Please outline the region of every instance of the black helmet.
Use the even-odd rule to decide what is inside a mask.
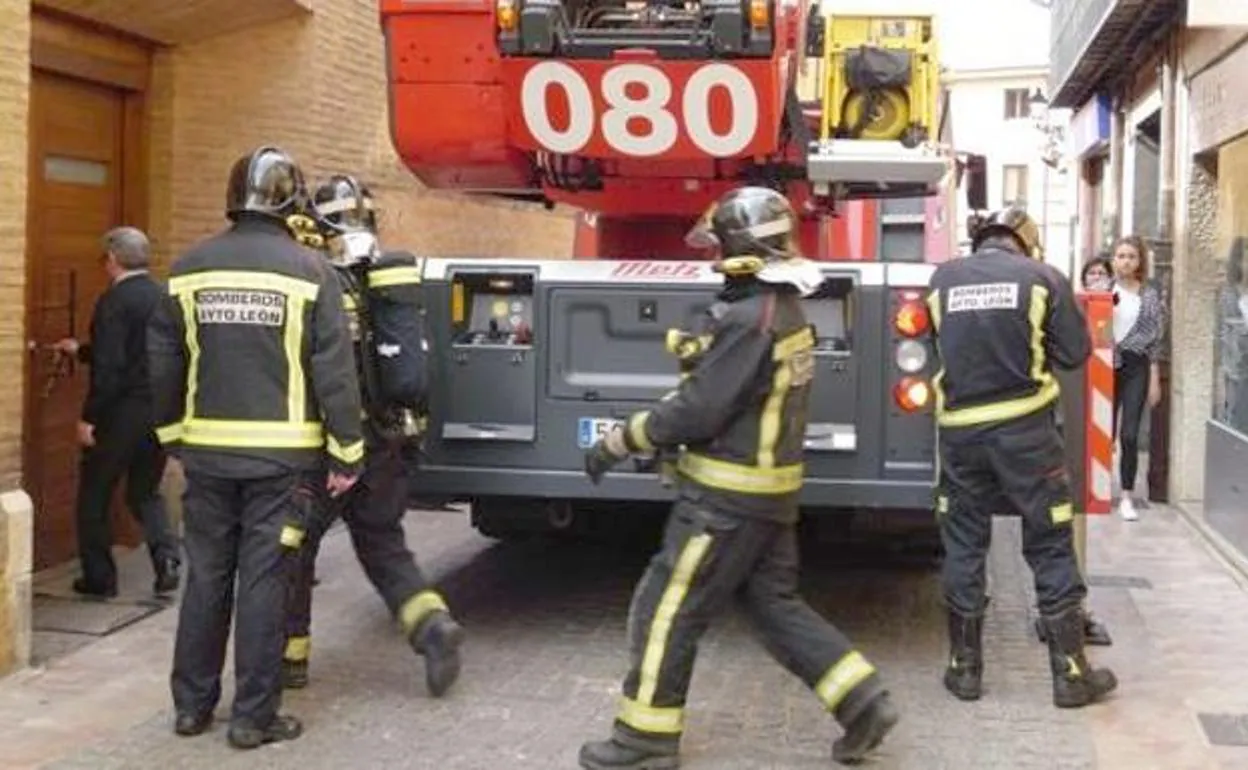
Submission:
[[[795,242],[797,219],[789,200],[779,192],[765,187],[749,186],[730,191],[709,208],[686,239],[693,246],[718,246],[721,257],[720,267],[725,273],[757,273],[766,262],[798,257]]]
[[[307,193],[302,171],[290,155],[277,147],[263,146],[241,157],[235,162],[230,172],[227,190],[226,213],[232,219],[242,212],[252,212],[274,217],[284,221],[289,216],[299,212],[306,203]]]
[[[1020,253],[1035,259],[1043,259],[1044,251],[1039,227],[1032,217],[1021,207],[1012,205],[979,219],[972,224],[971,241],[973,251],[978,251],[985,240],[992,235],[1002,235],[1011,237],[1018,245]]]
[[[328,237],[353,232],[365,231],[376,234],[377,226],[374,200],[369,189],[349,175],[334,175],[315,190],[312,203],[316,219]]]
[[[801,257],[796,241],[798,222],[796,214],[790,202],[783,194],[766,187],[743,187],[726,194],[710,207],[686,238],[691,246],[719,246],[720,254],[714,269],[730,277],[750,277],[763,283],[792,285],[804,296],[815,291],[824,279],[817,265]]]

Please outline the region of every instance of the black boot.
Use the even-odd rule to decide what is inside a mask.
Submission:
[[[983,664],[982,643],[983,615],[963,615],[951,609],[948,612],[948,631],[950,643],[950,660],[944,674],[944,686],[954,696],[963,701],[975,701],[981,697]]]
[[[1117,687],[1117,678],[1110,669],[1094,669],[1084,655],[1085,615],[1080,607],[1074,607],[1058,614],[1044,617],[1053,681],[1053,703],[1060,708],[1077,708],[1089,705],[1102,699]]]
[[[461,666],[459,647],[463,643],[465,634],[463,629],[446,611],[439,611],[432,614],[418,626],[409,639],[414,650],[425,658],[427,691],[434,697],[440,697],[457,681]]]
[[[302,734],[302,726],[299,720],[291,716],[278,715],[264,728],[257,728],[241,723],[231,723],[227,735],[227,740],[234,748],[246,750],[254,749],[266,744],[294,740]]]
[[[1085,645],[1090,646],[1112,646],[1113,642],[1106,626],[1089,611],[1085,611]],[[1047,643],[1047,634],[1045,630],[1044,623],[1041,618],[1037,618],[1034,624],[1037,637],[1041,643]]]
[[[211,710],[205,713],[186,712],[177,714],[175,720],[174,731],[178,736],[191,737],[204,733],[212,724],[214,716]]]
[[[578,756],[580,766],[586,770],[677,770],[680,765],[678,750],[675,746],[669,751],[660,750],[656,748],[646,750],[621,743],[613,739],[589,742],[582,745]]]
[[[303,689],[309,684],[309,660],[295,660],[283,659],[281,667],[281,680],[283,689]]]
[[[888,692],[884,691],[871,700],[869,704],[845,728],[844,735],[833,743],[833,760],[839,763],[850,765],[859,763],[873,750],[880,745],[887,734],[899,722],[899,714],[893,706]]]
[[[180,563],[177,559],[168,558],[164,559],[154,559],[155,578],[153,586],[153,593],[159,596],[171,593],[176,591],[180,582]]]
[[[118,594],[118,590],[115,583],[99,584],[90,583],[85,577],[81,577],[74,580],[72,584],[72,590],[76,593],[93,600],[101,600],[115,598]]]

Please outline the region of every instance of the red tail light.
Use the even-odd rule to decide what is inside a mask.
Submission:
[[[926,306],[921,300],[908,298],[899,306],[894,319],[894,325],[898,333],[906,337],[912,338],[921,336],[928,331],[930,324],[930,317]]]
[[[908,412],[918,411],[927,407],[932,402],[932,390],[930,385],[923,379],[916,377],[904,377],[895,386],[893,395],[896,402],[901,409]]]

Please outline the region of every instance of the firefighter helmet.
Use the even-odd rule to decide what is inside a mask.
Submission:
[[[332,176],[314,191],[312,202],[316,217],[329,236],[363,230],[376,233],[377,227],[374,201],[370,190],[353,177],[341,174]]]
[[[730,191],[709,207],[685,239],[688,244],[696,248],[716,247],[721,254],[715,269],[729,276],[753,276],[766,283],[782,283],[796,286],[804,295],[813,292],[822,282],[822,276],[816,265],[800,255],[796,242],[797,216],[788,199],[777,191],[765,187],[749,186]]]
[[[379,252],[377,233],[376,207],[370,190],[353,177],[341,174],[332,176],[315,190],[312,199],[312,210],[334,261],[341,264],[350,264],[375,259]]]
[[[1003,235],[1011,237],[1017,244],[1021,253],[1038,260],[1043,259],[1044,253],[1039,227],[1032,217],[1021,207],[1012,205],[997,211],[977,221],[971,234],[973,251],[977,251],[988,237],[994,235]]]
[[[240,213],[249,212],[269,216],[285,221],[287,217],[301,212],[306,203],[307,191],[302,170],[288,153],[274,146],[262,146],[238,158],[231,168],[226,192],[226,210],[228,218],[235,219]]]

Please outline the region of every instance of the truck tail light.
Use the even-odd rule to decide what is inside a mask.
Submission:
[[[749,4],[749,10],[748,15],[750,23],[754,29],[761,29],[767,27],[769,20],[769,13],[768,0],[751,0]]]
[[[496,7],[496,19],[499,30],[506,32],[515,31],[518,21],[518,15],[514,0],[498,0]]]
[[[916,377],[903,377],[894,388],[894,398],[897,404],[903,411],[914,412],[924,409],[929,405],[932,399],[932,393],[931,386],[923,379]]]
[[[895,364],[903,372],[911,375],[920,373],[928,363],[928,354],[926,345],[921,341],[913,339],[907,339],[901,341],[897,346],[895,352]]]
[[[898,333],[909,338],[913,338],[921,336],[927,332],[930,326],[930,318],[927,308],[920,298],[918,292],[906,292],[903,296],[903,300],[896,312],[894,319],[894,326]]]

